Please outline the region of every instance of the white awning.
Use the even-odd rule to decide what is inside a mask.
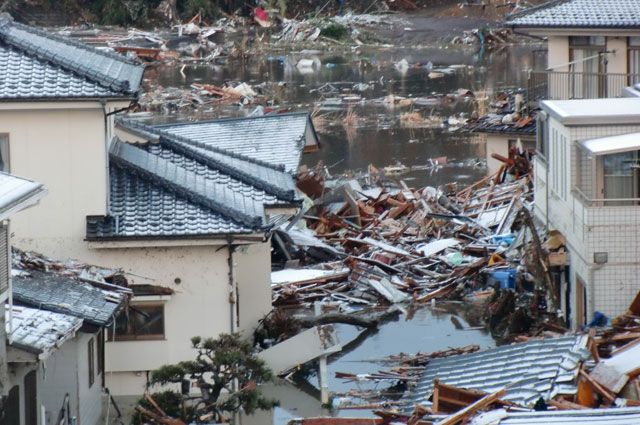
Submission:
[[[631,133],[594,139],[587,140],[579,142],[579,146],[593,155],[605,155],[631,151],[640,150],[640,133],[636,132],[637,133]]]

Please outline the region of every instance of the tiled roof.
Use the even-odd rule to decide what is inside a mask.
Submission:
[[[87,323],[98,326],[108,326],[125,302],[125,296],[117,292],[102,290],[69,276],[60,275],[53,272],[45,272],[32,270],[27,273],[23,272],[12,278],[14,300],[21,304],[81,318]]]
[[[144,65],[138,65],[127,58],[114,53],[105,52],[72,40],[5,19],[0,19],[0,99],[54,99],[61,98],[132,97],[137,94],[144,70]]]
[[[299,134],[295,132],[287,137],[280,137],[281,143],[287,140],[292,151],[280,158],[259,158],[225,147],[165,131],[169,127],[144,125],[131,120],[121,120],[117,124],[127,131],[137,133],[149,142],[135,145],[114,140],[110,151],[110,215],[87,217],[87,239],[146,237],[163,237],[206,236],[258,233],[267,231],[273,223],[265,214],[265,207],[290,207],[299,205],[294,178],[282,163],[289,160],[296,171],[302,153],[306,128]],[[223,120],[239,128],[250,127],[257,131],[252,122],[262,118],[252,118],[245,120]],[[293,114],[297,120],[301,117],[307,126],[308,114]],[[269,145],[273,140],[265,139],[260,143]],[[210,121],[201,125],[209,126],[215,123]]]
[[[640,8],[637,0],[557,0],[513,14],[509,18],[509,23],[517,27],[561,27],[586,28],[590,27],[605,28],[640,28]]]
[[[83,323],[82,319],[67,315],[44,310],[35,309],[24,307],[14,307],[10,315],[9,307],[5,312],[6,320],[6,331],[8,335],[12,328],[10,345],[28,352],[44,356],[59,347],[68,339],[74,336]]]
[[[46,192],[42,184],[6,173],[0,171],[0,220],[6,219],[11,213],[24,208],[38,201],[42,195]]]
[[[586,340],[584,336],[569,336],[531,341],[472,353],[430,360],[418,384],[406,398],[408,409],[412,409],[414,402],[427,406],[431,404],[427,399],[431,397],[434,378],[438,378],[440,383],[451,385],[461,388],[477,390],[492,393],[509,385],[506,395],[501,399],[526,406],[542,397],[547,401],[557,394],[572,394],[577,391],[575,380],[580,362],[589,357],[589,352],[585,348]]]
[[[268,115],[258,117],[240,118],[161,125],[153,127],[163,133],[182,137],[209,146],[276,166],[284,165],[286,172],[297,173],[305,143],[305,138],[309,131],[313,132],[310,115],[305,112],[299,113]]]

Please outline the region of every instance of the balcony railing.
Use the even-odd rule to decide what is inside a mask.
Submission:
[[[554,71],[530,71],[528,81],[528,98],[535,101],[546,99],[555,100],[622,97],[623,88],[640,82],[640,74],[601,73],[562,72]]]
[[[585,207],[634,207],[640,213],[640,198],[605,198],[597,199],[591,198],[576,186],[572,187],[572,193],[577,200]]]

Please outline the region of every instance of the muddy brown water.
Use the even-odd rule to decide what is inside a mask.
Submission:
[[[471,135],[448,125],[416,126],[412,123],[409,128],[400,121],[403,114],[416,113],[422,118],[434,117],[440,121],[451,118],[464,119],[471,117],[477,108],[474,96],[456,97],[457,89],[468,89],[475,94],[485,91],[489,93],[526,86],[526,69],[534,66],[530,58],[535,46],[510,46],[495,52],[482,52],[477,49],[452,45],[427,46],[417,49],[408,47],[380,48],[361,48],[354,52],[330,52],[312,51],[284,52],[279,50],[265,51],[243,64],[234,62],[220,65],[188,65],[180,74],[180,67],[162,66],[147,71],[147,75],[163,87],[187,87],[193,83],[217,84],[245,82],[253,86],[264,87],[265,92],[280,101],[273,107],[312,111],[316,107],[327,123],[319,132],[321,147],[320,152],[304,155],[303,162],[312,167],[321,159],[333,174],[362,169],[371,164],[379,168],[401,164],[413,170],[402,177],[413,186],[438,185],[455,181],[462,185],[474,182],[486,174],[484,146]],[[224,117],[246,115],[254,109],[250,104],[241,108],[233,107],[216,107],[199,114],[198,118]],[[412,106],[392,106],[382,100],[389,95],[419,99]],[[447,157],[448,165],[434,172],[425,168],[431,158]],[[435,71],[442,69],[451,73],[436,79],[429,78],[429,62]],[[295,65],[302,59],[314,60],[313,68],[301,70]],[[164,121],[194,119],[183,113],[164,117]],[[345,116],[350,107],[357,118],[349,125],[345,125]],[[404,59],[410,65],[404,73],[394,65]],[[281,90],[273,87],[282,83]]]
[[[326,120],[326,126],[319,133],[321,148],[319,152],[304,155],[303,162],[312,167],[320,160],[329,166],[332,174],[364,169],[370,164],[379,168],[400,164],[412,169],[401,176],[412,187],[433,186],[454,182],[462,186],[472,183],[486,175],[484,146],[471,134],[446,126],[407,128],[401,121],[402,113],[418,113],[422,117],[469,118],[477,108],[476,98],[447,96],[462,88],[477,93],[485,90],[490,98],[497,91],[526,87],[527,69],[536,68],[545,59],[536,53],[544,47],[533,44],[508,46],[496,51],[442,43],[448,22],[422,22],[421,36],[414,33],[399,36],[400,47],[365,47],[335,51],[287,51],[280,49],[262,49],[245,63],[232,62],[213,65],[187,65],[181,74],[179,66],[159,66],[149,70],[147,76],[162,86],[185,88],[196,82],[215,85],[244,82],[273,91],[273,86],[282,83],[275,106],[310,111],[317,107]],[[369,334],[350,326],[338,326],[342,344],[355,340],[348,351],[331,359],[329,366],[329,390],[342,396],[352,390],[379,390],[388,384],[346,383],[333,377],[336,371],[360,374],[376,372],[386,366],[368,361],[399,353],[429,352],[472,344],[487,348],[496,344],[484,330],[472,329],[480,324],[467,313],[475,309],[458,304],[440,303],[417,310],[410,319],[405,314]],[[312,372],[305,385],[297,387],[284,383],[264,388],[268,396],[282,399],[280,408],[239,419],[242,424],[285,424],[292,418],[324,415],[371,416],[371,411],[352,410],[332,411],[321,408],[317,378]],[[216,107],[200,113],[178,113],[160,117],[156,121],[168,121],[248,115],[254,106]],[[422,99],[407,107],[390,107],[380,100],[389,95]],[[430,158],[447,157],[447,165],[436,170],[424,169]],[[433,70],[457,68],[440,79],[429,78],[429,62]],[[350,108],[357,116],[353,126],[344,126],[344,116]],[[300,70],[296,65],[300,59],[312,59],[313,68]],[[395,64],[404,58],[410,66],[404,71],[398,70]],[[456,319],[462,328],[454,326]]]

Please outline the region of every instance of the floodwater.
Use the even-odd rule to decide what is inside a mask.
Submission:
[[[366,47],[336,51],[291,51],[262,49],[245,63],[237,62],[213,65],[187,65],[183,69],[173,66],[159,66],[148,70],[146,76],[164,87],[186,88],[195,82],[216,85],[245,83],[263,88],[276,109],[313,110],[324,118],[322,128],[318,128],[321,151],[305,155],[303,161],[310,167],[322,160],[332,174],[364,169],[370,164],[378,168],[402,164],[410,170],[400,176],[409,186],[418,187],[456,182],[462,186],[473,183],[486,175],[484,146],[472,135],[442,123],[446,119],[451,123],[468,118],[478,111],[477,97],[485,93],[488,98],[500,91],[526,87],[527,69],[537,68],[533,53],[542,48],[536,44],[508,46],[494,51],[433,41],[420,46]],[[486,348],[496,344],[484,330],[479,330],[478,309],[457,303],[437,303],[406,314],[374,331],[362,331],[352,326],[341,325],[337,328],[345,350],[329,361],[329,391],[343,396],[352,390],[380,389],[388,384],[346,383],[333,377],[336,371],[360,374],[376,372],[386,366],[372,361],[397,353],[429,352],[473,344]],[[320,406],[317,376],[311,374],[305,384],[297,387],[285,382],[262,389],[267,396],[280,399],[282,407],[239,419],[242,424],[286,424],[291,418],[327,415],[354,416],[371,416],[371,412],[355,410],[331,411]],[[164,116],[163,121],[248,115],[255,107],[248,105],[243,107],[216,107],[193,114]],[[421,99],[410,106],[392,106],[381,100],[390,95]],[[417,113],[421,119],[432,118],[435,125],[406,125],[401,118],[408,113]],[[425,167],[432,158],[447,157],[446,165],[435,170]],[[302,59],[311,59],[312,66],[301,69],[296,65]],[[429,78],[429,73],[445,69],[442,78]],[[459,95],[458,89],[469,89],[475,96]],[[403,59],[408,63],[406,69],[395,65]],[[348,111],[352,118],[348,126],[344,123]]]
[[[486,52],[473,47],[447,44],[417,47],[369,47],[331,52],[309,51],[261,50],[245,63],[238,61],[229,64],[209,65],[190,64],[183,68],[167,65],[149,69],[145,75],[164,87],[186,88],[195,83],[216,85],[246,83],[263,89],[267,98],[274,101],[273,108],[314,111],[322,117],[323,125],[318,129],[321,151],[303,156],[303,162],[312,167],[321,159],[332,174],[364,169],[370,164],[378,168],[403,165],[408,169],[401,177],[411,186],[438,185],[455,181],[462,185],[474,182],[486,174],[484,146],[468,133],[460,131],[456,125],[448,126],[441,121],[453,122],[471,117],[479,107],[475,96],[458,96],[458,89],[467,89],[479,97],[485,92],[489,97],[497,92],[526,86],[527,69],[534,68],[532,51],[539,49],[539,45],[523,45],[509,46],[494,52]],[[246,115],[254,109],[250,104],[239,109],[220,106],[188,116],[177,114],[163,120],[200,119]],[[389,95],[419,99],[409,106],[393,106],[382,100]],[[401,116],[412,113],[435,123],[431,125],[402,122]],[[447,157],[447,165],[434,172],[428,166],[430,159]],[[296,66],[301,59],[311,60],[314,65],[302,69]],[[429,78],[429,74],[444,69],[445,74],[440,78]],[[395,66],[401,60],[406,60],[409,68]],[[345,124],[347,111],[352,113],[352,119]]]
[[[343,372],[356,374],[374,373],[380,370],[388,370],[392,365],[381,362],[385,357],[402,353],[414,354],[420,352],[425,353],[476,344],[482,349],[495,346],[494,340],[482,327],[480,309],[473,305],[456,302],[444,302],[433,305],[423,306],[414,311],[403,312],[394,320],[384,324],[373,330],[362,330],[350,325],[337,325],[337,331],[343,351],[328,359],[329,391],[339,398],[351,398],[348,392],[378,391],[391,386],[389,382],[375,383],[364,381],[356,383],[348,382],[335,378],[335,372]],[[313,373],[307,377],[308,381],[296,388],[291,384],[283,382],[262,389],[267,396],[279,399],[281,405],[272,412],[263,412],[251,417],[244,417],[241,423],[247,425],[270,423],[267,418],[273,417],[273,424],[282,425],[297,417],[312,417],[321,415],[351,417],[373,417],[371,409],[357,410],[324,409],[320,402],[319,382],[316,375]],[[363,400],[355,398],[355,404],[367,404]]]

